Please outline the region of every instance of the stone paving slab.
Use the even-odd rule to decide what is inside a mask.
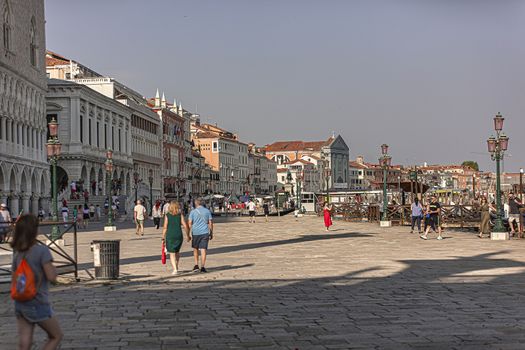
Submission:
[[[423,241],[403,227],[381,228],[374,224],[335,222],[334,231],[323,232],[322,219],[307,216],[297,221],[290,216],[249,224],[245,218],[217,221],[215,238],[211,244],[207,275],[189,272],[193,264],[189,244],[183,244],[181,267],[185,274],[174,276],[160,262],[160,230],[149,227],[144,238],[136,237],[132,229],[121,229],[115,233],[79,232],[79,251],[82,282],[76,283],[66,280],[51,289],[52,302],[65,333],[62,349],[399,349],[522,349],[525,335],[524,279],[525,275],[525,240],[500,241],[480,240],[472,233],[447,231],[447,239]],[[93,273],[90,246],[92,239],[121,238],[121,279],[117,281],[94,281],[89,278]],[[12,306],[4,286],[0,314],[0,349],[15,349],[16,331]],[[41,341],[44,335],[38,330],[36,340]]]

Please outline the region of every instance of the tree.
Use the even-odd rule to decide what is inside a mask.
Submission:
[[[469,161],[464,161],[461,165],[465,167],[469,167],[476,171],[479,171],[479,167],[478,163],[474,161],[468,160]]]

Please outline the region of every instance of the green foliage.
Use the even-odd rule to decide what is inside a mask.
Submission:
[[[474,161],[468,160],[469,161],[465,161],[460,165],[465,166],[467,166],[475,170],[475,171],[479,171],[479,167],[478,163]]]

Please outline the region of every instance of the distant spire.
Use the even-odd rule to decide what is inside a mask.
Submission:
[[[159,90],[158,87],[156,92],[155,99],[155,107],[160,107],[160,101]]]
[[[173,107],[175,110],[177,107],[177,103],[176,98],[174,98]]]
[[[178,114],[181,116],[183,116],[183,110],[182,103],[183,102],[179,101]]]
[[[163,91],[161,102],[161,107],[165,108],[166,106],[166,100],[164,92]]]

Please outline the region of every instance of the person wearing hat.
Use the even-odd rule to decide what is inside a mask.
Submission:
[[[12,219],[9,211],[5,203],[1,203],[3,204],[0,204],[0,243],[3,243],[9,230],[10,230],[11,224]]]

